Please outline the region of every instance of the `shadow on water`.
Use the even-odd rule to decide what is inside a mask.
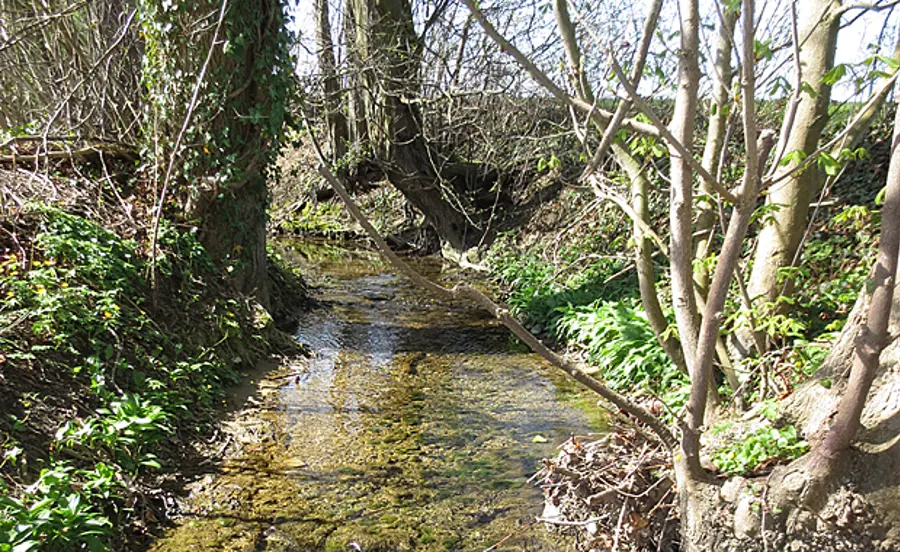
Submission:
[[[304,368],[285,374],[283,369],[271,377],[261,406],[248,411],[248,427],[272,427],[272,439],[235,438],[243,443],[241,452],[195,484],[187,504],[188,515],[153,547],[157,550],[348,550],[353,543],[366,552],[404,550],[482,550],[513,534],[498,550],[565,550],[565,544],[530,521],[541,512],[540,490],[527,483],[542,458],[550,456],[569,433],[597,430],[596,419],[574,406],[580,399],[536,356],[511,350],[508,333],[476,310],[434,301],[392,274],[368,252],[344,252],[330,247],[323,251],[304,243],[282,253],[311,279],[323,306],[307,313],[300,322],[295,337],[316,353]],[[446,277],[438,263],[425,261],[418,267],[434,278]]]

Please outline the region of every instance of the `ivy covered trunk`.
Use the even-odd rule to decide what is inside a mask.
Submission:
[[[201,241],[215,261],[225,269],[235,287],[267,304],[265,236],[267,193],[266,182],[277,151],[285,116],[286,95],[292,74],[288,36],[285,30],[283,1],[279,0],[248,0],[223,4],[207,0],[199,2],[177,2],[167,7],[148,0],[141,4],[142,29],[146,42],[143,75],[148,100],[143,132],[146,157],[153,160],[145,169],[165,201],[164,212],[180,221],[196,225]]]

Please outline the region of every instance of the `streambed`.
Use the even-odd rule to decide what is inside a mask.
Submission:
[[[568,546],[532,520],[542,512],[541,491],[528,481],[543,458],[553,456],[558,445],[572,433],[585,434],[602,430],[602,421],[592,401],[555,373],[553,368],[512,341],[507,331],[477,309],[435,300],[389,269],[374,253],[309,242],[285,242],[280,249],[287,261],[298,266],[316,290],[321,305],[302,316],[295,337],[315,354],[305,365],[273,369],[258,383],[258,389],[232,423],[237,450],[223,464],[194,483],[180,523],[155,543],[152,550],[363,550],[367,552],[403,550],[504,550],[558,551]],[[442,272],[439,260],[419,260],[415,266],[433,280],[453,280],[453,273]]]

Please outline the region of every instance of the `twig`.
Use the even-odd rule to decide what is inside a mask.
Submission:
[[[619,517],[614,535],[614,539],[612,551],[615,552],[619,551],[619,546],[621,531],[624,521],[625,513],[626,513],[629,500],[630,499],[626,497],[623,501],[621,508]]]
[[[568,521],[549,518],[537,517],[534,521],[555,525],[564,526],[579,527],[602,521],[602,518],[591,518],[587,520],[579,521]]]
[[[29,318],[30,314],[24,314],[3,328],[0,328],[0,336],[14,329],[24,321]]]
[[[612,118],[613,114],[601,109],[595,109],[592,104],[581,99],[572,97],[556,84],[517,48],[500,34],[486,18],[483,13],[476,5],[475,0],[462,0],[472,15],[482,27],[487,35],[499,45],[502,51],[514,58],[517,63],[529,73],[534,80],[560,101],[569,106],[575,107],[587,113],[592,113],[592,119],[604,128]],[[658,136],[660,131],[652,125],[631,119],[625,119],[622,123],[622,127],[645,135]]]
[[[54,112],[46,123],[44,132],[42,136],[43,147],[46,151],[50,128],[74,95],[102,63],[121,43],[128,34],[128,30],[138,10],[132,10],[122,28],[120,34],[113,42],[94,63],[88,71],[60,102]]]
[[[526,523],[526,524],[521,527],[510,533],[504,537],[499,541],[493,545],[483,550],[483,552],[491,552],[496,549],[505,542],[514,536],[518,535],[531,528],[537,520]]]

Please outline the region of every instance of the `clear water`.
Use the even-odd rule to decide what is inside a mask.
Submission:
[[[249,428],[258,422],[270,427],[274,438],[250,445],[218,473],[196,484],[187,517],[154,546],[158,550],[364,550],[368,552],[404,550],[509,550],[565,550],[569,545],[532,521],[542,510],[541,490],[526,481],[572,432],[582,434],[601,429],[593,402],[558,377],[551,367],[512,342],[508,332],[475,308],[436,301],[391,271],[371,252],[346,250],[323,244],[299,242],[284,245],[282,254],[311,280],[321,306],[303,315],[295,337],[315,353],[306,366],[289,373],[277,369],[262,386],[270,390],[260,408],[252,409]],[[433,279],[453,279],[434,261],[419,261],[416,267]]]

